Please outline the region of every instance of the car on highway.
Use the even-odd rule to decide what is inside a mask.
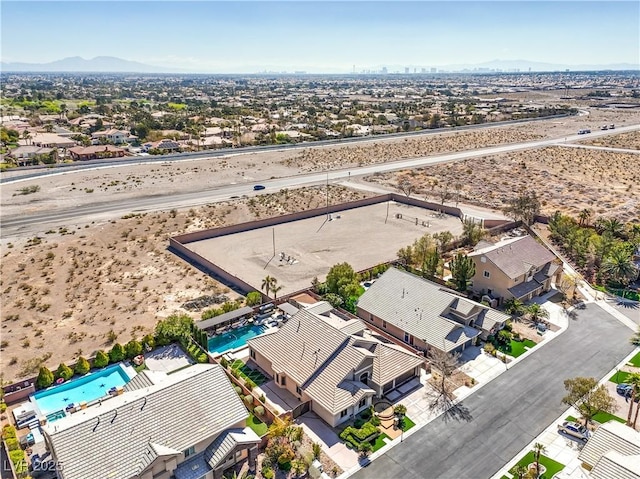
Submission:
[[[265,188],[265,186],[263,185],[256,185],[252,188],[256,191],[260,190],[264,190]]]
[[[577,423],[568,421],[564,421],[563,423],[558,425],[558,432],[570,436],[583,442],[587,442],[591,435],[587,428]]]
[[[587,134],[591,133],[591,130],[589,129],[580,129],[578,132],[579,135],[583,134]]]

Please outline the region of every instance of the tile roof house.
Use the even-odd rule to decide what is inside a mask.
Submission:
[[[136,136],[131,135],[129,131],[125,131],[111,128],[107,130],[99,131],[92,133],[92,139],[94,142],[98,142],[103,139],[114,144],[120,144],[130,142],[138,139]]]
[[[116,158],[123,157],[127,155],[126,151],[122,149],[109,144],[104,145],[97,145],[85,147],[80,146],[68,149],[68,151],[74,160],[87,160],[109,158]]]
[[[586,444],[580,453],[579,458],[582,462],[583,467],[590,471],[589,476],[595,479],[607,479],[611,478],[622,479],[640,479],[640,433],[632,428],[616,421],[610,421],[600,426]]]
[[[288,391],[317,414],[332,427],[348,420],[360,411],[369,407],[374,396],[379,397],[407,382],[419,376],[423,359],[396,345],[384,342],[369,332],[361,321],[356,319],[346,320],[330,312],[320,314],[302,309],[274,333],[262,335],[248,340],[251,360],[273,377],[275,386]]]
[[[495,244],[480,244],[477,250],[467,256],[474,260],[476,273],[472,279],[472,290],[478,293],[500,301],[507,299],[514,298],[524,301],[530,300],[533,296],[542,294],[550,290],[553,278],[558,281],[562,271],[562,267],[556,256],[532,237],[527,235],[523,237],[510,238]]]
[[[254,461],[260,439],[251,429],[244,427],[248,412],[221,367],[217,365],[198,364],[170,375],[142,373],[140,380],[128,385],[122,394],[58,420],[43,427],[46,442],[58,467],[58,479],[181,479],[220,478],[225,470],[249,456],[250,462]]]
[[[509,316],[501,312],[461,296],[452,290],[409,273],[395,268],[390,268],[359,298],[357,306],[357,315],[364,320],[418,350],[425,352],[432,348],[447,352],[459,352],[476,343],[478,337],[485,338],[503,328]]]

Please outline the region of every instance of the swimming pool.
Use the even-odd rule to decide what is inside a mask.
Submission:
[[[247,340],[261,334],[266,330],[265,326],[253,324],[241,327],[210,338],[208,341],[208,348],[209,352],[223,353],[227,351],[239,348],[245,345]]]
[[[77,406],[82,401],[90,402],[107,395],[110,388],[125,385],[130,379],[128,375],[119,363],[107,368],[93,372],[81,377],[50,388],[46,390],[35,393],[32,397],[43,415],[57,415],[56,419],[62,417],[59,413],[64,411],[68,405],[73,404]]]

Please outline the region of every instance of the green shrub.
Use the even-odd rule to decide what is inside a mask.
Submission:
[[[3,427],[2,432],[2,437],[6,439],[12,438],[16,438],[17,437],[16,428],[10,425],[11,424],[7,424]]]
[[[282,455],[278,457],[278,465],[279,469],[285,472],[288,472],[291,468],[291,461],[288,454],[282,454]]]
[[[249,405],[252,405],[253,403],[254,398],[253,397],[251,394],[248,394],[243,397],[243,398],[245,402]]]
[[[361,442],[366,440],[378,432],[378,428],[369,422],[367,422],[361,428],[352,430],[352,435]]]
[[[354,427],[357,428],[361,428],[366,421],[365,420],[361,418],[357,418],[354,422]]]
[[[142,341],[143,345],[147,346],[153,349],[154,347],[155,349],[156,342],[154,336],[150,334],[149,334],[145,336]]]
[[[224,368],[226,369],[227,368],[229,364],[227,359],[223,357],[222,357],[220,361],[220,365]]]
[[[38,376],[36,380],[36,387],[39,389],[43,389],[49,387],[54,381],[54,376],[52,372],[46,367],[42,366],[39,371]]]
[[[265,414],[265,410],[263,406],[259,405],[255,407],[254,406],[253,412],[258,416],[262,416]]]
[[[261,394],[259,398],[259,401],[262,403],[264,403],[266,399],[264,394]]]
[[[242,391],[243,392],[241,387],[236,385],[235,387],[234,385],[234,389],[238,395],[242,395]]]
[[[250,391],[252,391],[255,386],[255,383],[249,379],[246,379],[245,382],[245,387]]]
[[[125,354],[128,359],[132,359],[141,354],[143,350],[141,343],[135,340],[131,340],[126,344],[125,349]]]
[[[315,443],[312,443],[313,458],[315,459],[319,459],[321,455],[322,449],[320,445],[320,444],[313,442]]]
[[[88,360],[81,356],[76,363],[74,368],[74,372],[79,375],[84,375],[88,373],[90,369],[90,365],[88,361]]]
[[[372,415],[371,409],[369,408],[360,413],[360,417],[363,419],[368,420]]]
[[[374,416],[376,415],[372,416],[370,420],[371,424],[372,424],[377,427],[378,426],[380,425],[381,421],[378,416]]]
[[[118,343],[116,343],[112,348],[109,353],[109,358],[111,363],[116,363],[122,361],[125,357],[125,353],[124,349],[122,345]]]
[[[231,371],[230,371],[232,376],[236,378],[240,377],[239,376],[239,373],[237,369],[231,369]]]
[[[72,370],[66,364],[62,363],[61,363],[58,368],[55,374],[56,378],[61,378],[65,380],[69,380],[73,375],[74,374]]]
[[[93,366],[96,368],[102,368],[106,367],[109,363],[109,357],[105,352],[101,350],[97,352],[95,357],[93,361]]]
[[[20,450],[9,451],[9,456],[16,469],[16,472],[24,472],[27,466],[24,451]]]
[[[263,467],[261,472],[264,479],[273,479],[275,474],[274,473],[273,469],[269,467]]]
[[[20,448],[20,444],[17,438],[8,438],[7,440],[6,438],[6,443],[9,450],[10,451],[19,450]]]

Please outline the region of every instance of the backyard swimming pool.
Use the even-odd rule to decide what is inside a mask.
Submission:
[[[32,396],[42,414],[57,419],[63,417],[64,411],[68,405],[73,404],[77,407],[81,401],[90,402],[108,395],[109,389],[125,385],[130,379],[120,363],[88,374],[78,378],[36,393]]]
[[[245,345],[248,339],[252,338],[261,334],[266,330],[265,326],[253,324],[241,327],[209,338],[208,343],[208,348],[209,352],[223,353],[227,351],[239,348]]]

